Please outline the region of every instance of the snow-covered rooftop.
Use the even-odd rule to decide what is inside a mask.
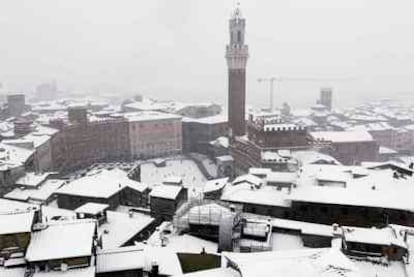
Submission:
[[[109,206],[108,204],[104,204],[98,203],[88,202],[81,206],[76,209],[75,212],[80,213],[90,214],[95,215],[109,208]]]
[[[88,267],[71,269],[66,271],[39,271],[34,273],[32,277],[94,277],[95,275],[95,271],[96,271],[94,266],[90,266]]]
[[[133,251],[142,251],[143,257],[137,261],[137,264],[141,264],[143,262],[144,267],[143,268],[145,272],[150,272],[153,264],[157,264],[159,268],[159,274],[165,276],[172,276],[179,275],[183,273],[181,267],[176,251],[170,249],[166,247],[151,246],[139,243],[137,246],[124,247],[128,250]],[[125,263],[133,263],[130,259],[129,261],[125,261]],[[139,252],[135,252],[136,256],[137,256]],[[113,265],[112,261],[109,266]],[[120,250],[125,248],[119,248]]]
[[[132,270],[137,269],[143,269],[145,264],[145,257],[144,250],[135,246],[130,246],[128,247],[123,247],[112,249],[105,249],[97,251],[96,262],[96,272],[99,274],[111,272],[124,271]]]
[[[174,200],[176,199],[183,188],[182,186],[176,185],[157,185],[159,186],[154,186],[150,194],[151,197],[169,199]]]
[[[222,189],[228,182],[229,178],[227,177],[225,178],[215,179],[207,181],[204,186],[203,191],[205,193],[213,192]]]
[[[307,164],[326,163],[335,164],[340,165],[340,161],[339,163],[335,158],[326,154],[315,151],[307,150],[309,151],[293,151],[292,153],[292,157],[296,159],[302,164]]]
[[[34,152],[34,150],[30,150],[20,147],[9,145],[2,143],[0,143],[0,170],[2,169],[6,170],[4,169],[12,168],[18,166],[22,166],[33,156]]]
[[[5,195],[4,196],[5,198],[18,200],[22,201],[39,202],[44,202],[48,200],[58,188],[59,188],[66,182],[63,180],[53,179],[49,179],[44,182],[41,186],[33,188],[18,187],[13,190]]]
[[[95,221],[91,220],[75,220],[73,221],[63,221],[49,222],[38,231],[32,232],[31,241],[27,250],[26,259],[31,262],[79,257],[92,256],[92,248],[96,227]]]
[[[20,212],[26,212],[32,210],[36,210],[39,208],[38,205],[26,203],[19,201],[12,200],[1,198],[0,199],[0,213]]]
[[[394,230],[391,226],[379,229],[374,227],[372,228],[348,227],[344,226],[342,228],[344,237],[346,242],[354,242],[368,244],[373,244],[385,246],[392,246],[390,245],[398,246],[404,248],[408,248],[402,236],[397,234],[396,230]]]
[[[267,174],[269,174],[272,170],[269,168],[256,168],[253,167],[249,168],[249,169],[248,173],[256,176],[260,175],[261,176],[267,176]]]
[[[11,268],[1,267],[0,265],[0,276],[5,277],[24,277],[25,271],[27,270],[23,267],[19,267]]]
[[[295,184],[297,180],[298,176],[299,175],[295,172],[271,172],[267,174],[266,178],[266,182],[269,183],[284,183]]]
[[[216,124],[227,123],[227,115],[221,114],[218,115],[200,118],[189,118],[187,117],[183,118],[183,122],[190,122],[202,124]]]
[[[373,137],[366,131],[322,131],[320,132],[312,132],[310,133],[313,138],[317,140],[324,141],[329,141],[335,143],[359,142],[362,142],[373,141]]]
[[[109,211],[107,211],[107,217],[106,221],[98,227],[98,232],[102,239],[102,247],[105,249],[110,248],[108,249],[119,247],[128,241],[144,229],[149,225],[154,222],[155,219],[147,215],[132,212],[131,214]]]
[[[16,180],[15,184],[18,186],[36,187],[43,183],[52,173],[48,172],[40,174],[38,173],[30,172],[26,172],[25,175]]]
[[[126,113],[122,114],[128,121],[133,122],[147,121],[168,120],[180,120],[181,118],[179,115],[166,113],[162,112],[152,111],[144,111],[146,112],[142,112]]]
[[[127,177],[127,173],[124,171],[116,168],[111,170],[104,169],[93,174],[82,177],[71,182],[60,188],[56,193],[63,194],[74,195],[91,197],[100,198],[107,198],[117,193],[126,187],[129,187],[133,189],[141,192],[147,189],[147,185],[130,179]]]
[[[261,186],[264,182],[264,180],[254,175],[250,174],[247,174],[239,176],[232,181],[232,185],[238,185],[236,184],[247,183],[253,185],[254,185],[257,187]]]
[[[298,250],[281,251],[246,253],[234,253],[224,252],[223,255],[227,260],[235,264],[243,277],[253,277],[258,276],[266,277],[274,276],[295,277],[299,276],[338,277],[354,277],[361,276],[353,263],[338,249],[333,249],[328,248],[324,249]]]
[[[26,212],[17,212],[4,214],[0,214],[0,235],[10,234],[23,233],[30,233],[34,222],[34,211],[30,211]]]
[[[222,196],[220,200],[235,203],[249,203],[263,205],[285,207],[290,207],[290,202],[287,198],[288,194],[288,190],[278,190],[277,188],[269,186],[264,186],[257,189],[253,187],[254,185],[247,183],[241,183],[243,184],[233,185],[234,186],[228,185],[226,186]]]

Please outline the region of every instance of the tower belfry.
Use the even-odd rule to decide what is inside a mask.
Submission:
[[[246,67],[248,56],[248,47],[245,43],[245,19],[242,17],[240,8],[237,6],[232,15],[229,21],[230,41],[226,48],[226,57],[228,69],[228,117],[229,133],[230,137],[244,135],[246,131],[245,122],[246,80]]]

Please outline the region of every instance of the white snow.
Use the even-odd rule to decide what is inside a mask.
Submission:
[[[23,267],[12,268],[8,268],[2,267],[0,265],[0,276],[3,277],[24,277],[24,274],[26,269]]]
[[[8,234],[25,233],[30,233],[34,220],[34,211],[28,211],[24,212],[17,212],[4,214],[0,214],[0,235]]]
[[[105,249],[110,249],[120,247],[152,223],[155,219],[147,215],[142,214],[138,213],[131,213],[132,217],[128,214],[110,211],[107,211],[107,221],[98,227],[98,233],[102,240],[102,247]]]
[[[222,189],[228,183],[228,179],[230,179],[226,177],[226,178],[215,179],[207,181],[205,185],[203,190],[205,194],[206,193],[213,192]]]
[[[122,247],[114,249],[98,249],[97,253],[96,262],[96,271],[99,275],[99,273],[122,271],[144,268],[145,262],[144,253],[143,249],[135,246],[130,246],[126,247]]]
[[[372,262],[366,261],[364,261],[352,260],[359,271],[361,276],[366,277],[408,277],[405,275],[403,263],[399,262],[392,262],[388,265],[377,264]]]
[[[100,171],[94,172],[93,174],[82,177],[71,182],[60,188],[57,192],[61,194],[75,195],[99,198],[108,198],[113,195],[117,193],[126,187],[129,187],[135,190],[143,192],[147,187],[145,184],[129,179],[126,172],[122,170],[116,168],[111,170],[104,169]]]
[[[254,277],[258,276],[265,277],[281,276],[288,277],[306,276],[313,277],[355,277],[360,276],[357,269],[354,265],[340,250],[327,248],[328,249],[314,249],[264,252],[250,253],[236,253],[224,252],[223,255],[234,264],[238,267],[243,277]]]
[[[252,188],[252,185],[248,183],[243,183],[238,185],[232,186],[226,186],[222,196],[220,200],[235,203],[251,203],[255,204],[273,206],[286,207],[290,207],[290,202],[291,201],[287,200],[288,192],[287,190],[278,190],[277,188],[269,186],[265,186],[258,189]]]
[[[96,227],[95,221],[91,220],[75,220],[73,221],[62,221],[48,222],[46,228],[39,231],[33,232],[31,237],[31,241],[27,250],[26,259],[30,262],[69,258],[91,256],[92,254],[92,248],[94,235]]]
[[[83,213],[88,214],[95,215],[109,208],[109,206],[108,204],[104,204],[96,203],[89,202],[79,207],[74,211],[78,213]]]
[[[350,227],[344,226],[342,227],[343,231],[344,237],[347,242],[353,242],[370,244],[383,245],[394,245],[402,247],[407,249],[407,246],[402,237],[397,237],[395,230],[392,229],[392,227],[387,227],[379,229],[375,228],[376,227],[370,228]]]
[[[323,131],[319,132],[311,132],[311,135],[314,139],[322,141],[329,141],[335,143],[361,142],[372,141],[373,141],[373,137],[366,131]]]
[[[153,187],[156,184],[162,184],[164,179],[172,176],[177,177],[181,177],[183,181],[183,186],[189,190],[189,195],[195,197],[196,197],[202,194],[202,190],[206,181],[205,177],[203,175],[200,171],[196,164],[191,160],[183,158],[178,158],[176,159],[166,160],[166,167],[158,167],[153,164],[155,163],[145,163],[141,165],[141,182],[145,183]]]
[[[47,173],[39,174],[32,172],[26,172],[25,175],[15,181],[16,185],[19,186],[36,187],[43,183],[52,173],[48,172]]]
[[[217,243],[199,238],[191,235],[186,234],[182,235],[178,235],[174,233],[166,234],[161,230],[156,230],[147,241],[147,245],[156,248],[165,249],[178,253],[201,253],[203,250],[208,253],[216,253],[218,248]],[[162,239],[166,245],[163,247],[161,247],[162,243]],[[136,245],[143,245],[145,244],[139,243]]]
[[[303,244],[303,242],[300,236],[296,235],[280,233],[274,233],[276,232],[272,233],[272,250],[275,251],[296,250],[305,248]]]
[[[158,198],[162,198],[167,199],[174,200],[176,199],[183,188],[182,186],[174,185],[159,185],[153,187],[151,192],[150,193],[150,197]]]
[[[82,268],[70,269],[66,271],[43,271],[35,272],[32,277],[94,277],[95,275],[95,268],[94,266],[90,266],[88,267]]]
[[[5,198],[23,201],[35,202],[39,202],[44,203],[51,198],[54,192],[62,186],[66,182],[63,180],[51,179],[46,181],[41,185],[36,187],[30,188],[32,187],[25,188],[27,187],[19,187],[4,195]]]

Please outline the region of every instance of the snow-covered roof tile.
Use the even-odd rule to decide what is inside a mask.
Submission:
[[[31,241],[27,250],[26,259],[30,262],[50,260],[69,258],[91,256],[93,243],[96,227],[95,221],[91,220],[76,220],[72,221],[59,221],[53,222],[49,221],[46,225],[42,226],[39,231],[34,231],[32,234]]]

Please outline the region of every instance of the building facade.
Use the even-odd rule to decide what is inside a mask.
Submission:
[[[181,117],[177,115],[169,114],[153,111],[146,112],[124,114],[128,121],[129,131],[129,143],[130,155],[132,159],[150,158],[178,154],[182,152],[182,128]]]
[[[333,93],[332,88],[322,88],[320,92],[320,97],[319,104],[320,104],[324,106],[330,111],[332,108],[332,99]]]
[[[321,152],[328,154],[335,158],[340,162],[346,165],[352,165],[359,164],[364,161],[377,161],[379,153],[379,145],[367,131],[339,131],[337,132],[312,132],[311,134],[316,144],[319,143],[325,146],[321,146]]]
[[[206,154],[208,154],[211,145],[210,142],[220,137],[227,135],[228,126],[227,122],[227,118],[220,116],[214,116],[198,119],[193,119],[189,118],[183,119],[182,127],[183,135],[183,151],[187,153],[192,152],[196,152]]]
[[[8,111],[9,115],[9,116],[16,117],[16,116],[20,116],[26,109],[25,95],[23,94],[11,94],[7,96]]]

